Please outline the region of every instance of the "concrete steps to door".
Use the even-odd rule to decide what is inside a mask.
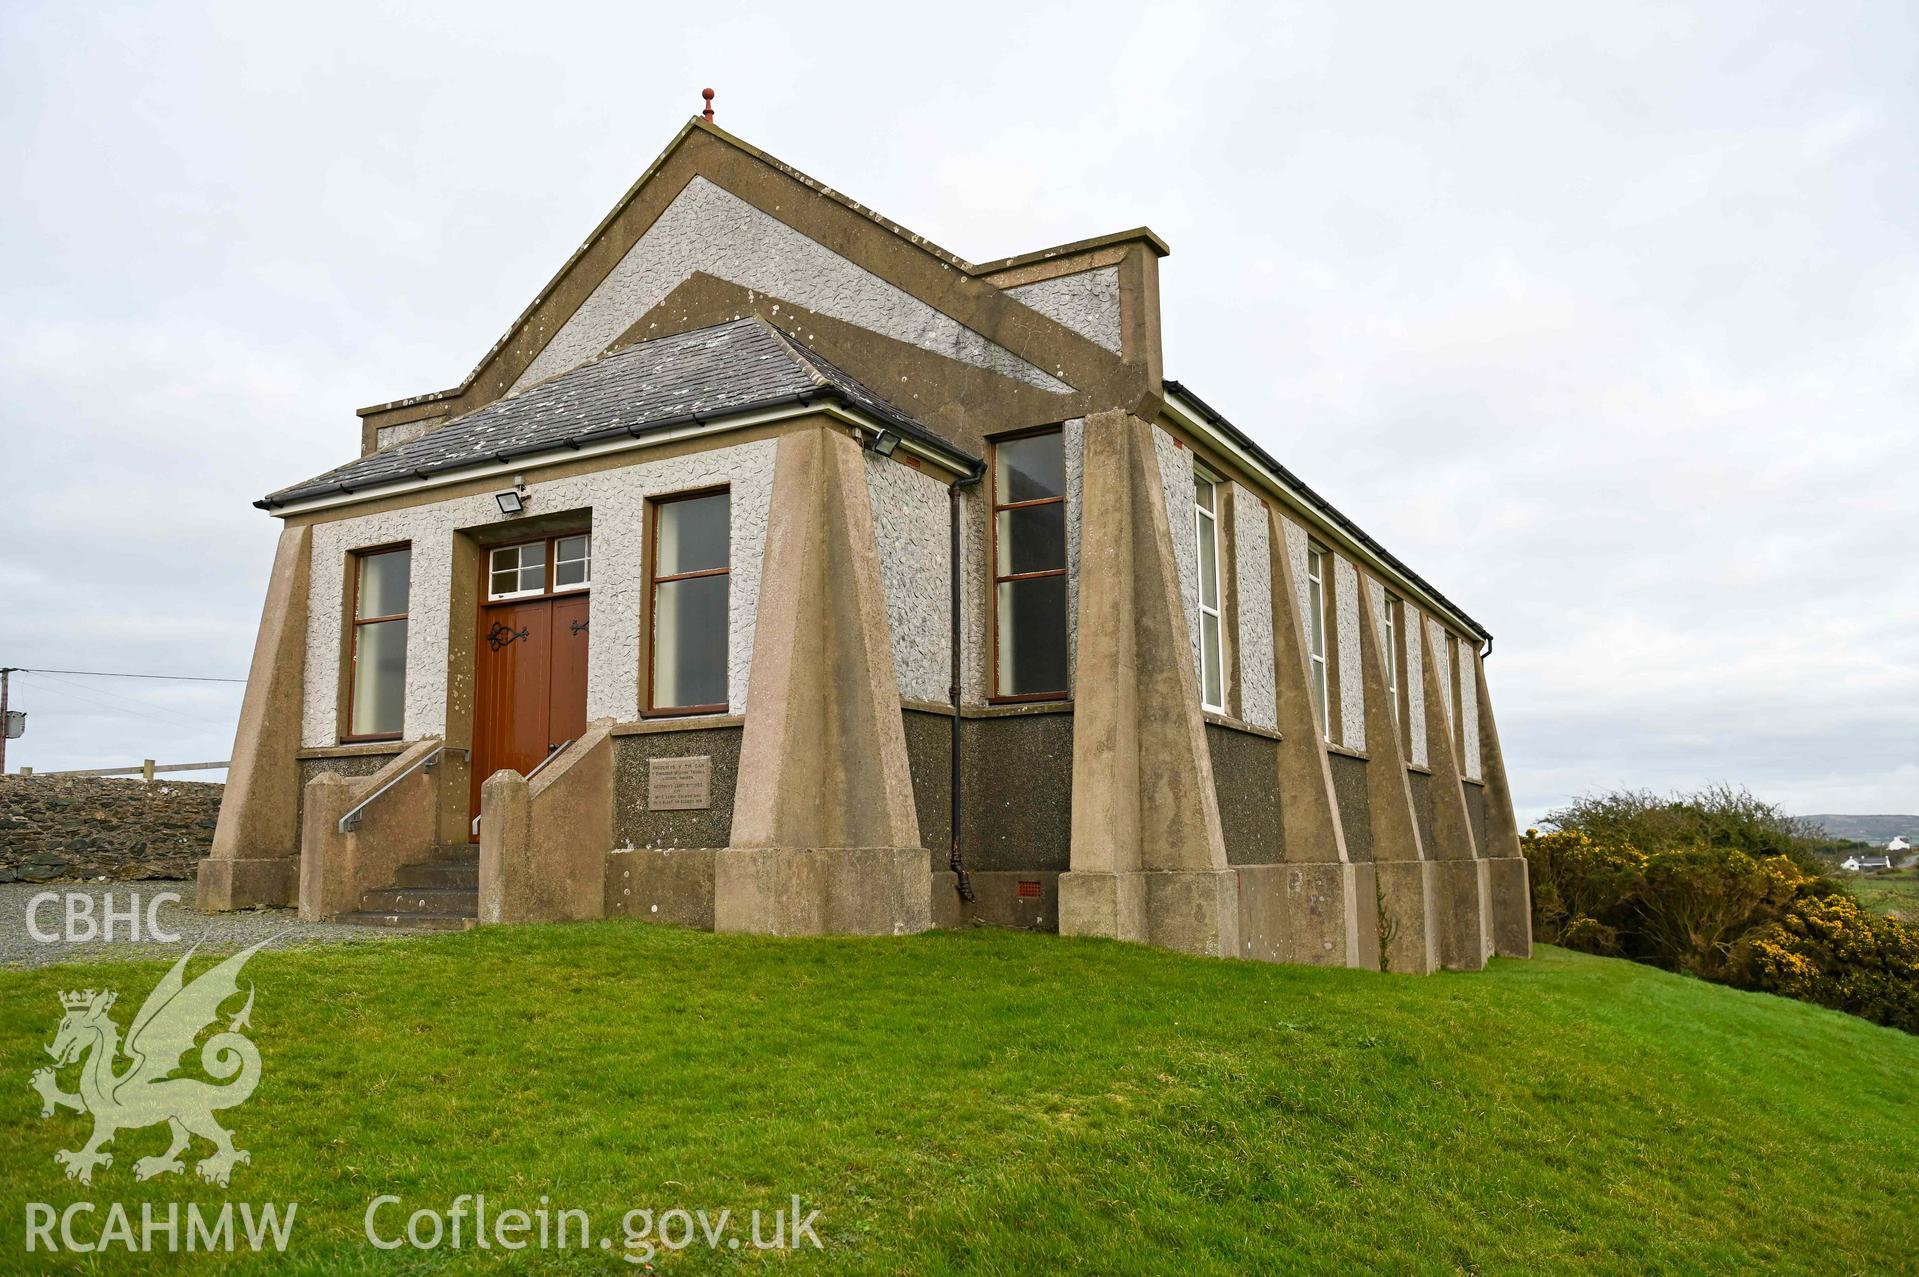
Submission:
[[[477,888],[452,886],[393,886],[362,892],[359,911],[379,913],[414,913],[444,915],[475,915],[477,906]]]
[[[337,915],[330,920],[340,924],[417,930],[452,931],[464,930],[476,924],[476,917],[449,914],[399,913],[381,913],[365,910],[357,910]]]
[[[433,858],[399,867],[394,884],[362,892],[358,909],[336,916],[335,921],[355,925],[434,930],[461,930],[476,924],[479,863],[477,848],[469,846],[438,849]]]
[[[475,857],[466,861],[436,860],[402,866],[396,873],[396,888],[457,888],[476,893],[478,884],[478,861]]]

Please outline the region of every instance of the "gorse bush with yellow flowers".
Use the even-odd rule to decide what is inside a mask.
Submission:
[[[1843,890],[1797,900],[1776,920],[1756,929],[1735,945],[1732,984],[1745,988],[1773,992],[1839,1009],[1919,1034],[1919,926],[1871,913]]]
[[[1630,958],[1719,983],[1807,1000],[1919,1034],[1919,928],[1864,910],[1843,886],[1821,876],[1789,819],[1744,792],[1721,789],[1661,801],[1639,793],[1587,799],[1548,816],[1549,832],[1528,830],[1523,845],[1532,876],[1535,934],[1542,940],[1593,953]]]

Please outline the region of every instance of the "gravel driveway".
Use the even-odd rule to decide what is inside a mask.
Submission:
[[[190,881],[153,880],[87,883],[0,883],[0,967],[24,967],[177,956],[185,947],[199,942],[204,952],[233,951],[278,935],[274,949],[329,943],[380,943],[426,933],[398,929],[301,922],[295,910],[274,908],[203,915],[194,908],[195,884]],[[50,891],[64,898],[41,906],[33,920],[43,936],[64,931],[66,915],[64,897],[70,893],[93,897],[93,922],[103,924],[107,895],[111,892],[116,910],[124,914],[136,893],[139,899],[141,941],[126,940],[127,923],[117,920],[114,941],[39,941],[30,933],[28,911],[33,897]],[[180,899],[159,904],[154,920],[162,931],[180,937],[176,943],[153,942],[147,938],[146,913],[155,896],[170,892]]]

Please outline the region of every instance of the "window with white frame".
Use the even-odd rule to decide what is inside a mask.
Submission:
[[[488,598],[495,600],[542,594],[546,588],[547,541],[543,540],[516,545],[497,547],[490,552]]]
[[[557,538],[554,543],[554,588],[556,592],[589,588],[591,579],[591,538],[589,533]]]
[[[1218,517],[1219,481],[1196,466],[1194,520],[1198,557],[1200,653],[1200,685],[1203,709],[1221,713],[1224,708],[1223,646]]]
[[[1385,673],[1389,704],[1397,722],[1399,714],[1399,669],[1401,658],[1401,645],[1398,639],[1398,618],[1402,604],[1399,598],[1387,591],[1385,595],[1384,615]]]
[[[1329,703],[1326,646],[1326,582],[1327,552],[1320,546],[1309,543],[1307,558],[1308,597],[1307,602],[1311,692],[1323,735],[1330,740],[1330,707]]]
[[[544,540],[500,547],[489,551],[487,581],[487,601],[492,602],[583,591],[591,586],[591,537],[589,533],[577,533]]]

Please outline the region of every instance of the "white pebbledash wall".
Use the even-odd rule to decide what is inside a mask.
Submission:
[[[1403,622],[1399,628],[1398,639],[1405,649],[1404,667],[1408,697],[1410,761],[1418,766],[1430,766],[1430,760],[1425,713],[1424,676],[1424,658],[1419,640],[1420,626],[1425,624],[1423,614],[1408,600],[1403,605]]]
[[[637,719],[639,712],[638,648],[644,603],[644,515],[647,498],[724,484],[730,488],[729,704],[735,714],[745,707],[776,442],[763,440],[566,479],[528,484],[527,508],[534,514],[590,509],[593,545],[587,699],[589,718]],[[410,541],[412,549],[404,733],[407,740],[444,733],[446,726],[447,666],[455,531],[502,523],[493,495],[485,494],[317,525],[314,530],[304,682],[303,746],[335,745],[346,726],[337,721],[347,555],[357,549]]]
[[[1008,288],[1003,291],[1033,309],[1115,353],[1122,349],[1119,270],[1115,265]]]
[[[438,418],[381,427],[376,431],[375,450],[382,450],[423,436],[442,423]]]
[[[1084,418],[1075,418],[1063,425],[1067,574],[1068,631],[1068,677],[1076,676],[1077,637],[1079,624],[1078,605],[1078,588],[1083,500]]]
[[[1471,643],[1461,643],[1459,649],[1462,727],[1464,738],[1464,757],[1461,763],[1463,772],[1469,778],[1482,780],[1476,677],[1477,652]]]
[[[1166,430],[1155,426],[1153,432],[1182,603],[1186,616],[1190,649],[1196,681],[1200,665],[1200,651],[1198,557],[1194,509],[1195,499],[1193,458],[1191,452],[1180,446]]]
[[[1452,690],[1447,661],[1446,633],[1443,626],[1436,618],[1426,617],[1425,622],[1433,656],[1440,664],[1437,679],[1441,701],[1446,719],[1450,723],[1453,718]]]
[[[867,478],[896,669],[902,696],[920,700],[946,703],[950,678],[950,517],[946,484],[908,466],[867,454]]]
[[[1237,635],[1233,665],[1239,675],[1241,695],[1241,719],[1253,725],[1270,729],[1277,727],[1274,620],[1268,507],[1254,492],[1234,483],[1232,493],[1237,614],[1227,618]]]
[[[703,178],[695,176],[544,346],[513,387],[514,393],[596,357],[694,271],[702,271],[741,286],[789,300],[811,310],[1051,392],[1064,393],[1071,387],[987,338]]]
[[[1343,744],[1358,752],[1366,750],[1363,692],[1364,674],[1360,649],[1358,576],[1356,568],[1343,557],[1332,555],[1333,582],[1328,601],[1334,612],[1332,620],[1338,646],[1339,686],[1328,691],[1339,700]]]

